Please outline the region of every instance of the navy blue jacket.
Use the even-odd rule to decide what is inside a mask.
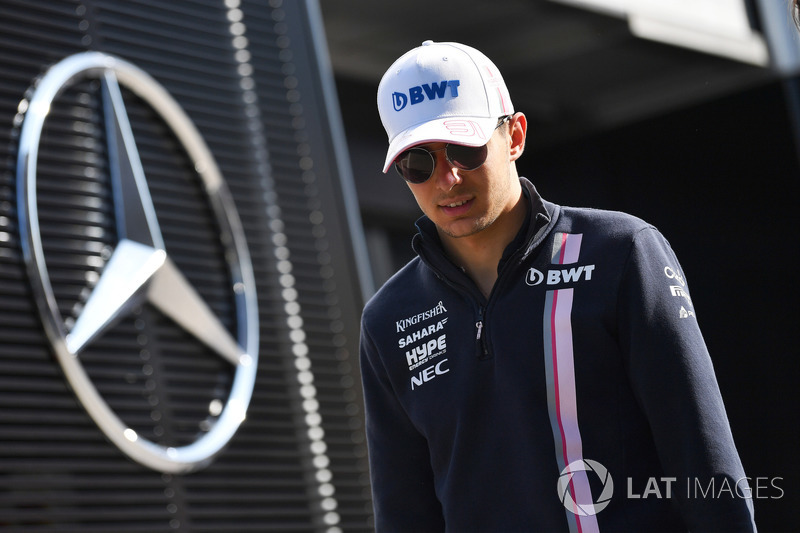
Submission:
[[[446,258],[431,220],[422,217],[413,244],[418,256],[390,279],[365,306],[362,319],[361,360],[376,526],[377,531],[754,531],[752,501],[683,271],[667,242],[654,227],[628,214],[558,206],[541,199],[529,181],[521,179],[529,207],[527,221],[498,266],[499,276],[488,300],[459,268]]]

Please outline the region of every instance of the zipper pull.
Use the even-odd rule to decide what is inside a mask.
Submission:
[[[477,320],[476,324],[476,328],[477,332],[476,339],[477,357],[480,359],[485,359],[489,357],[488,348],[487,350],[486,341],[483,337],[484,322],[483,321],[484,313],[484,309],[482,306],[479,310],[478,322]]]

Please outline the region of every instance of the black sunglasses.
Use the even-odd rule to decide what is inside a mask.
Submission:
[[[402,178],[412,184],[421,184],[428,180],[434,171],[436,159],[434,153],[444,150],[446,160],[455,168],[467,171],[475,170],[483,165],[488,155],[488,149],[486,145],[475,147],[447,143],[445,147],[437,150],[429,150],[422,148],[412,148],[401,153],[395,160],[395,168]],[[510,114],[499,118],[495,130],[511,118]]]

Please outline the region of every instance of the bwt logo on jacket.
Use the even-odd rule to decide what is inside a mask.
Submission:
[[[525,282],[530,286],[535,286],[545,281],[547,285],[556,285],[562,283],[578,282],[582,279],[587,281],[591,280],[595,265],[582,266],[560,269],[551,269],[547,271],[547,275],[535,268],[530,268],[527,273]]]
[[[409,103],[412,105],[422,102],[426,99],[431,100],[446,98],[449,87],[449,96],[453,98],[458,97],[458,88],[460,84],[460,80],[444,80],[439,83],[424,84],[409,88],[408,94],[401,92],[394,92],[392,95],[394,111],[399,111],[405,108]]]

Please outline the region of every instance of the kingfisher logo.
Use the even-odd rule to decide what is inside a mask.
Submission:
[[[407,327],[418,324],[419,322],[424,321],[447,312],[441,300],[435,307],[431,309],[401,320],[396,321],[397,332],[405,332]]]
[[[395,111],[400,111],[408,105],[412,105],[420,103],[426,100],[432,100],[445,98],[449,95],[452,99],[458,97],[458,88],[460,84],[460,80],[444,80],[439,83],[423,84],[419,86],[415,86],[408,89],[408,94],[401,92],[396,92],[392,93],[393,106]]]

